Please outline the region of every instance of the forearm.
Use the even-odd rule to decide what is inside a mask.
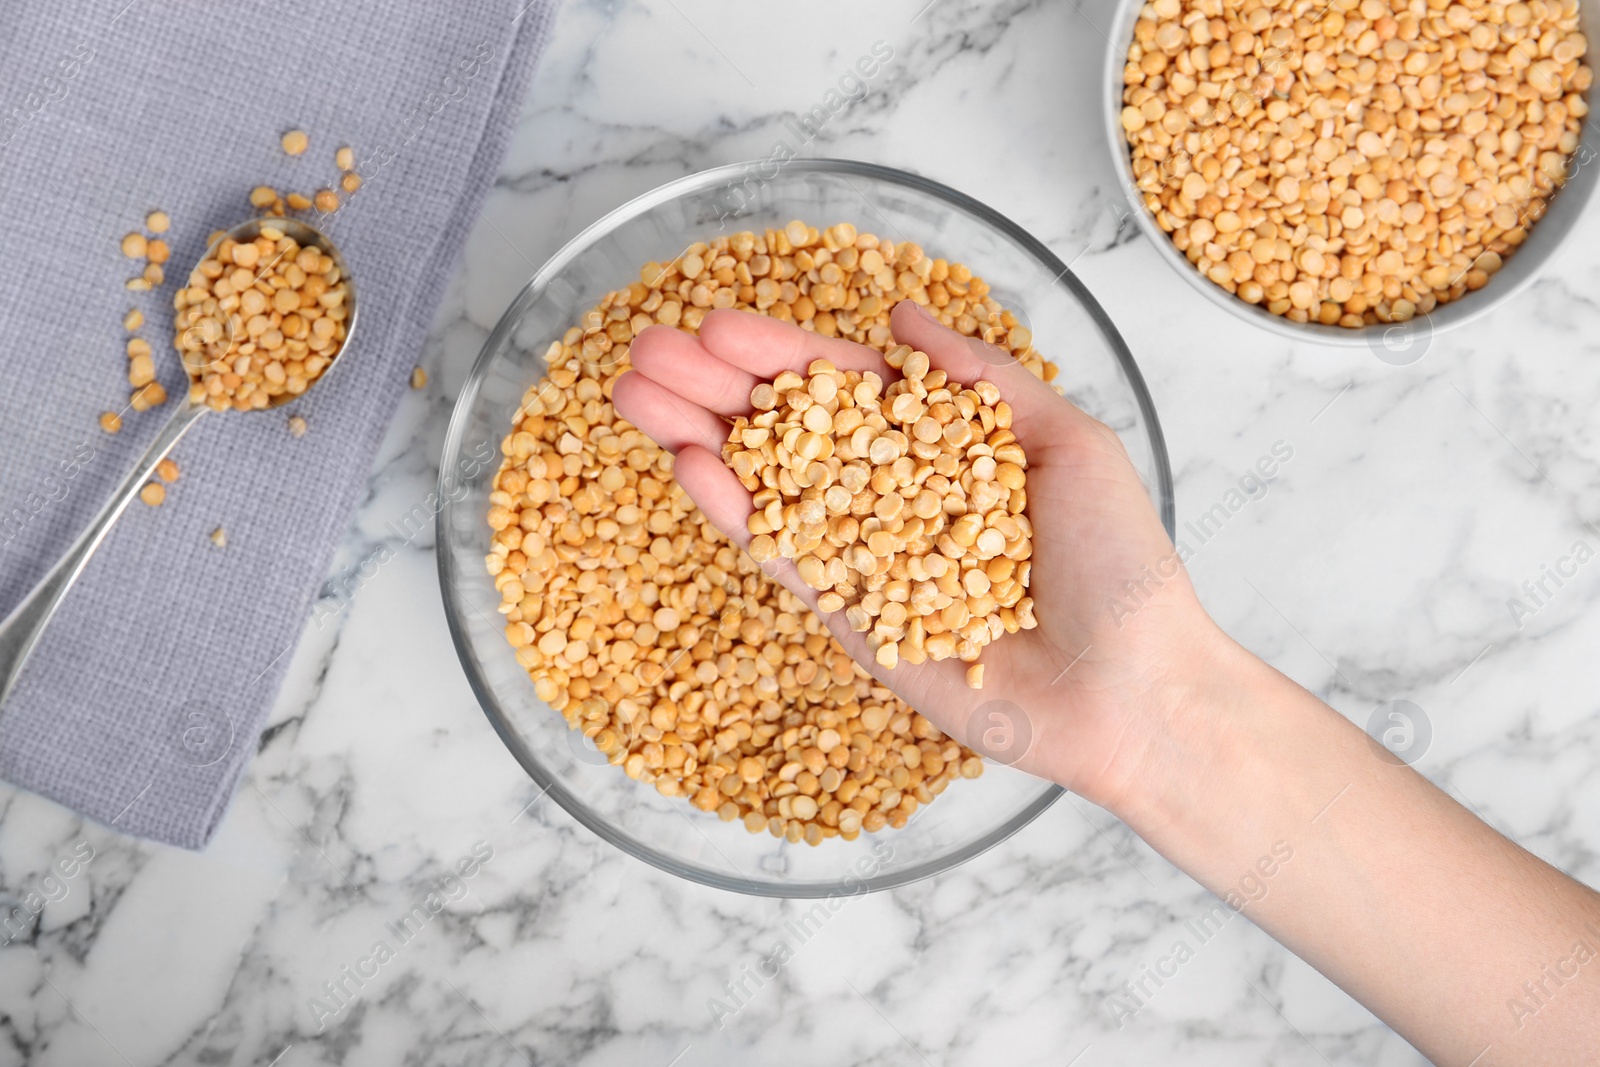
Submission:
[[[1440,1064],[1581,1063],[1600,1053],[1600,896],[1510,843],[1405,765],[1383,759],[1365,734],[1302,689],[1224,638],[1201,657],[1209,676],[1185,698],[1172,729],[1151,745],[1144,776],[1113,809],[1159,851],[1363,1003]]]

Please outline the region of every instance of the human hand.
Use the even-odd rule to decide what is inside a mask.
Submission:
[[[991,724],[1009,726],[1021,743],[999,757],[1111,807],[1152,764],[1196,668],[1220,636],[1201,609],[1137,473],[1115,433],[1079,410],[1001,350],[947,329],[910,300],[894,308],[890,324],[896,341],[927,353],[932,365],[966,386],[985,379],[995,384],[1013,411],[1012,429],[1027,455],[1027,513],[1033,525],[1031,594],[1038,627],[1003,636],[984,648],[985,688],[971,691],[965,683],[966,664],[956,659],[883,669],[839,611],[823,616],[837,640],[866,670],[951,736],[972,745]],[[614,383],[616,411],[676,455],[674,476],[710,521],[742,547],[749,545],[750,494],[720,459],[731,416],[750,413],[750,389],[788,369],[803,373],[813,359],[827,359],[843,370],[874,371],[889,382],[898,376],[873,349],[745,312],[727,310],[707,314],[697,337],[668,327],[651,327],[634,340],[631,371]],[[792,564],[783,560],[773,576],[815,610],[817,593],[799,579]],[[1144,594],[1131,600],[1125,584],[1144,579]],[[1146,577],[1160,569],[1159,589]]]

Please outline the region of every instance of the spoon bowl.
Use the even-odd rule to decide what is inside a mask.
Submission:
[[[213,409],[191,388],[185,388],[186,399],[177,406],[136,464],[99,512],[61,558],[0,625],[0,706],[14,689],[26,661],[49,622],[85,566],[126,507],[150,479],[156,467],[200,416]],[[310,224],[291,218],[266,217],[249,220],[226,231],[207,250],[201,261],[214,256],[224,240],[252,241],[268,230],[279,231],[303,247],[313,247],[333,260],[345,289],[345,335],[322,372],[299,393],[275,395],[265,407],[270,410],[301,396],[327,379],[341,363],[353,337],[357,318],[356,290],[341,253],[329,238]],[[196,373],[227,358],[235,347],[229,324],[238,317],[230,315],[225,322],[205,318],[188,328],[201,330],[192,349],[180,343],[186,377],[191,385],[198,380]],[[205,349],[208,361],[193,365],[192,354]]]
[[[313,248],[332,259],[345,291],[345,338],[328,367],[305,390],[320,383],[335,371],[354,331],[358,312],[357,292],[344,259],[333,241],[315,227],[301,220],[284,217],[266,216],[249,220],[221,233],[200,258],[200,262],[215,258],[224,242],[243,243],[253,241],[267,231],[274,231],[293,240],[302,248]],[[231,355],[235,343],[238,315],[204,317],[185,329],[178,346],[181,361],[191,382],[207,371],[215,369]],[[267,409],[280,407],[305,394],[281,393],[268,400]],[[273,263],[265,263],[258,270],[265,271]]]

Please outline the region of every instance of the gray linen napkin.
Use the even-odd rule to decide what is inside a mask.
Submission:
[[[183,473],[159,509],[134,502],[64,604],[0,715],[0,777],[128,833],[191,848],[203,847],[225,812],[350,515],[364,493],[370,464],[418,355],[457,254],[492,182],[553,19],[558,0],[385,0],[333,5],[294,0],[195,4],[180,0],[77,0],[8,6],[0,42],[0,613],[10,611],[96,511],[185,391],[172,344],[172,293],[204,249],[207,234],[251,216],[247,193],[258,184],[308,193],[337,184],[334,150],[351,145],[366,183],[337,213],[318,221],[343,251],[360,296],[359,328],[336,378],[282,411],[206,417],[174,452]],[[129,411],[122,317],[131,306],[141,308],[170,404],[142,414]],[[171,215],[169,282],[149,294],[124,289],[140,267],[122,256],[117,243],[158,207]],[[280,134],[296,127],[310,133],[310,151],[291,159],[279,147]],[[107,436],[95,423],[101,411],[123,411],[123,431]],[[304,415],[310,432],[296,440],[285,428],[289,413]],[[216,527],[226,530],[225,549],[209,540]]]

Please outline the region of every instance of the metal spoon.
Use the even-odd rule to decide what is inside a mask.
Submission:
[[[128,476],[50,572],[37,584],[0,625],[0,705],[10,696],[27,660],[49,622],[90,559],[127,506],[150,479],[155,468],[196,421],[211,409],[202,401],[186,400],[175,410]],[[256,239],[263,227],[271,227],[294,239],[301,247],[314,247],[332,258],[346,287],[346,336],[336,357],[312,386],[318,385],[344,363],[343,354],[353,336],[356,320],[356,290],[338,250],[326,236],[310,225],[293,219],[271,217],[251,220],[230,230],[206,251],[205,258],[213,255],[223,240],[246,241]],[[287,394],[273,400],[266,411],[296,398]]]

